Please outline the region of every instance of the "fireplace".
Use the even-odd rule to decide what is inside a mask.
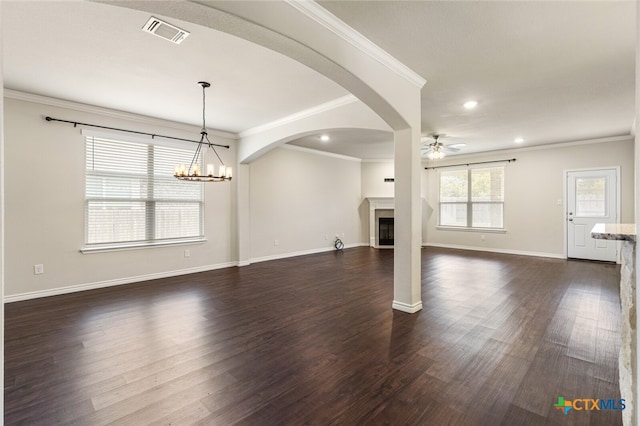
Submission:
[[[370,247],[376,248],[393,249],[395,244],[394,231],[395,201],[393,197],[367,197],[369,208],[369,237]],[[426,205],[426,200],[422,197],[422,208],[424,209]]]
[[[394,246],[394,217],[378,217],[378,245],[383,246]]]

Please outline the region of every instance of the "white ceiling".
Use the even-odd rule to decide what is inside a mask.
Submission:
[[[320,1],[321,5],[428,80],[422,92],[422,134],[443,133],[444,144],[466,143],[460,154],[515,147],[513,140],[520,135],[526,146],[630,134],[634,115],[635,81],[635,1],[576,2],[340,1]],[[49,2],[2,2],[2,15],[4,79],[6,88],[193,124],[200,124],[201,89],[195,82],[205,79],[213,84],[207,91],[207,126],[236,133],[285,117],[348,94],[344,89],[309,68],[279,54],[220,32],[172,19],[168,21],[192,33],[179,47],[140,30],[149,17],[147,13],[96,3],[71,1]],[[331,140],[324,144],[316,134],[291,143],[366,159],[392,156],[391,133],[345,129],[329,133]],[[469,112],[461,104],[469,99],[479,100],[479,105]]]
[[[207,127],[237,133],[348,94],[343,88],[305,66],[287,57],[225,33],[172,19],[167,21],[192,33],[179,46],[141,30],[150,17],[148,13],[98,3],[70,1],[40,2],[22,2],[2,1],[3,58],[5,87],[11,89],[198,125],[202,124],[202,89],[196,82],[204,80],[213,84],[207,91]]]

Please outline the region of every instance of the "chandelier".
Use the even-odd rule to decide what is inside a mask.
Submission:
[[[206,129],[205,116],[205,89],[211,86],[209,82],[201,81],[197,83],[202,86],[202,122],[201,137],[192,160],[188,168],[183,164],[177,165],[174,170],[174,176],[178,179],[187,181],[204,182],[217,182],[230,181],[232,178],[232,167],[226,167],[217,152],[213,143],[209,139]],[[207,149],[211,149],[220,163],[217,175],[214,164],[210,163],[206,164],[206,173],[203,173],[200,169],[199,157],[202,152],[203,145],[206,145]]]

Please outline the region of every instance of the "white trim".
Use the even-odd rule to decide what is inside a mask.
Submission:
[[[421,89],[426,83],[425,79],[358,32],[314,1],[284,0],[288,4],[341,38],[366,55],[374,59],[392,71],[417,87]]]
[[[362,159],[361,162],[366,163],[377,163],[394,164],[394,159]]]
[[[481,160],[483,156],[508,155],[523,152],[544,150],[551,149],[559,149],[569,147],[594,144],[598,144],[614,142],[620,142],[633,140],[632,135],[618,135],[614,136],[592,139],[563,142],[535,145],[524,147],[472,152],[459,155],[453,154],[448,155],[445,160],[434,160],[422,159],[422,165],[428,167],[438,167],[447,166],[447,159],[449,164],[454,164],[469,158]],[[492,161],[490,156],[487,161]],[[517,165],[517,161],[513,164]]]
[[[401,302],[394,300],[392,304],[393,309],[408,313],[415,313],[423,309],[422,303],[421,301],[417,302],[412,305],[411,305]]]
[[[208,242],[206,238],[199,238],[195,239],[182,239],[166,241],[161,240],[130,243],[99,244],[94,246],[83,246],[79,251],[83,254],[91,254],[118,251],[124,251],[146,249],[158,247],[162,247],[186,245],[200,244]]]
[[[427,242],[422,244],[423,247],[435,247],[456,249],[465,250],[489,252],[493,253],[510,254],[527,256],[540,257],[544,257],[562,259],[567,259],[564,255],[555,253],[537,252],[526,251],[506,249],[501,249],[482,247],[468,246],[448,244],[435,243],[431,243]]]
[[[5,89],[4,94],[6,98],[30,102],[95,114],[147,124],[156,125],[191,132],[195,129],[199,129],[198,125],[193,125],[171,121],[153,117],[136,114],[128,112],[115,110],[82,103],[18,91],[9,89]],[[214,130],[207,128],[208,134],[211,135],[238,140],[237,134],[220,130]]]
[[[437,230],[448,231],[453,231],[472,232],[487,233],[506,234],[508,229],[504,228],[492,228],[466,227],[462,227],[446,226],[438,225],[435,227]]]
[[[564,223],[564,248],[565,258],[568,258],[568,222],[567,218],[568,202],[568,195],[567,191],[568,187],[568,174],[576,172],[592,171],[615,170],[616,174],[616,194],[617,198],[616,215],[616,223],[621,223],[621,166],[610,166],[608,167],[578,168],[579,169],[563,169],[563,212],[565,216]],[[616,263],[621,265],[622,246],[620,240],[616,246]]]
[[[333,251],[338,251],[332,246],[330,247],[313,249],[295,252],[284,253],[266,256],[255,258],[250,259],[249,263],[257,263],[267,261],[283,259],[293,257],[301,256],[326,252]],[[349,244],[344,247],[346,249],[358,247],[368,247],[369,245],[365,243],[355,243],[353,244]]]
[[[355,157],[323,151],[318,150],[305,147],[301,147],[296,145],[284,144],[278,147],[279,148],[293,150],[307,153],[315,155],[319,155],[329,157],[350,161],[361,162],[361,159]]]
[[[4,303],[8,303],[39,298],[59,295],[120,285],[162,278],[165,278],[226,268],[236,266],[237,261],[224,263],[163,272],[122,278],[69,286],[12,295],[4,296]]]
[[[295,113],[267,123],[243,131],[238,134],[239,138],[242,138],[253,135],[288,124],[328,111],[332,110],[351,103],[359,101],[354,95],[349,94],[344,96],[304,110]]]

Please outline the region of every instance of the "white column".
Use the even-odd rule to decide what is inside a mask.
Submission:
[[[392,304],[393,308],[404,312],[413,313],[422,309],[421,293],[421,208],[420,174],[421,170],[420,153],[420,125],[416,127],[394,132],[395,152],[395,162],[394,255],[394,299]]]

